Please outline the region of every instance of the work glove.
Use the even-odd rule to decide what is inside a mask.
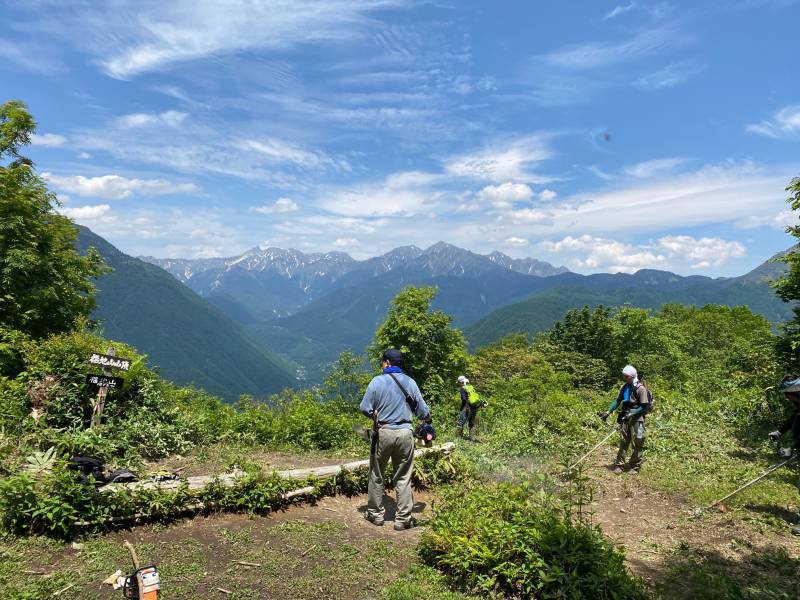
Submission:
[[[608,411],[601,411],[597,413],[598,417],[605,422],[610,414],[610,412]]]
[[[631,416],[629,411],[626,411],[622,414],[621,419],[621,421],[626,424],[631,417]]]
[[[769,439],[774,442],[777,442],[780,437],[781,437],[781,433],[777,430],[770,432],[767,434]]]
[[[779,456],[783,458],[791,458],[795,451],[793,448],[784,448],[779,451]]]

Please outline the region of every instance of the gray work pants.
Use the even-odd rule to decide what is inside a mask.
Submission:
[[[624,464],[629,446],[633,443],[633,450],[629,464],[631,468],[639,469],[641,462],[641,455],[643,448],[646,435],[644,420],[640,418],[636,420],[621,423],[620,438],[620,442],[615,464],[620,466]]]
[[[391,478],[395,490],[397,507],[396,516],[396,522],[408,522],[411,518],[413,503],[411,484],[413,469],[413,459],[415,447],[412,429],[390,429],[380,428],[378,435],[378,440],[375,452],[370,461],[368,489],[368,505],[367,512],[374,521],[383,521],[385,513],[383,502],[385,488],[384,473],[388,463],[391,458],[393,470]]]

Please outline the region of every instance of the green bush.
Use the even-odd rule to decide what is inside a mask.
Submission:
[[[364,419],[353,404],[341,399],[322,403],[310,392],[301,392],[286,390],[281,394],[272,398],[270,403],[241,402],[234,429],[245,441],[273,448],[290,448],[326,450],[350,448],[358,448],[362,445],[353,430],[353,425],[363,423]]]
[[[188,512],[207,511],[232,511],[254,513],[265,513],[286,505],[287,501],[280,496],[285,492],[312,485],[317,489],[312,496],[362,493],[367,489],[368,473],[366,469],[350,472],[345,471],[331,479],[285,480],[270,472],[254,469],[229,488],[215,481],[200,490],[190,491],[185,484],[170,490],[151,489],[125,490],[112,493],[98,493],[94,486],[83,483],[77,472],[67,469],[59,462],[52,472],[38,476],[22,471],[0,480],[0,530],[20,535],[41,534],[59,538],[68,538],[82,532],[102,530],[112,525],[109,519],[131,517],[138,514],[140,519],[168,521]],[[446,483],[462,477],[462,464],[443,456],[427,455],[417,460],[417,472],[413,482],[416,487],[423,488],[436,483]]]
[[[625,572],[623,553],[603,537],[599,530],[572,516],[572,512],[553,497],[529,485],[497,484],[470,488],[456,487],[446,493],[442,507],[437,511],[421,541],[420,552],[423,561],[439,569],[461,588],[478,593],[518,597],[588,599],[645,599],[641,581]]]

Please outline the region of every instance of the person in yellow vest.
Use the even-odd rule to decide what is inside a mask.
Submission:
[[[461,407],[457,423],[458,427],[457,431],[459,437],[464,437],[464,428],[466,424],[469,428],[468,439],[475,442],[479,420],[477,414],[482,402],[479,394],[469,382],[468,378],[462,375],[456,379],[460,389]]]

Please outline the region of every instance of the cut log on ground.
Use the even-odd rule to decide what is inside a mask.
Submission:
[[[144,490],[155,489],[166,490],[175,489],[183,485],[188,485],[188,490],[200,490],[213,482],[224,487],[232,487],[241,479],[247,475],[243,472],[236,471],[231,474],[188,477],[184,480],[145,481],[126,483],[111,483],[99,488],[100,492],[109,493],[124,490]],[[280,471],[275,471],[278,476],[285,479],[306,479],[312,477],[322,479],[335,476],[344,471],[351,471],[368,467],[370,459],[365,459],[342,464]],[[416,458],[429,453],[440,453],[448,455],[454,450],[456,444],[449,442],[439,446],[417,449],[414,454]]]

